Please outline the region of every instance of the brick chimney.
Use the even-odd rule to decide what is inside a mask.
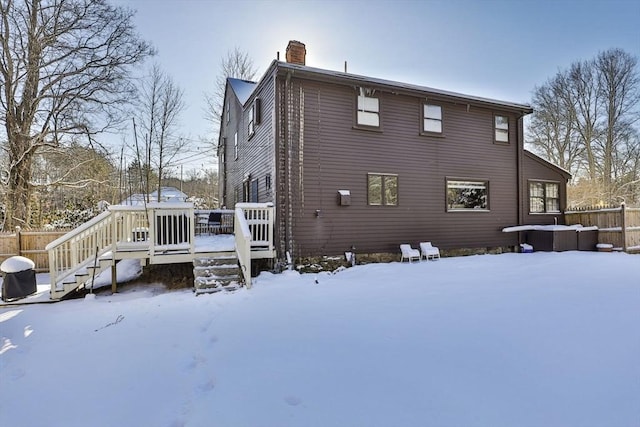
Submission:
[[[295,40],[291,40],[288,45],[286,49],[286,62],[301,65],[305,65],[306,59],[306,51],[305,44]]]

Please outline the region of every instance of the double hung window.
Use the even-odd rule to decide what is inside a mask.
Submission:
[[[509,143],[509,120],[507,116],[495,115],[494,120],[495,142],[504,143]]]
[[[380,107],[379,98],[375,96],[375,91],[370,89],[360,88],[357,98],[357,113],[356,122],[358,126],[362,126],[380,128]]]
[[[440,134],[443,132],[442,111],[442,107],[438,105],[423,104],[423,131],[427,133],[433,133]]]
[[[559,185],[558,183],[543,182],[529,182],[529,209],[530,213],[560,213],[560,208]]]

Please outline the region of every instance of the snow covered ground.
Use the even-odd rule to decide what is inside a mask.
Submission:
[[[628,427],[640,425],[640,256],[617,253],[566,252],[490,255],[443,259],[435,262],[376,264],[351,268],[337,273],[260,275],[251,290],[195,297],[190,290],[168,292],[159,284],[133,288],[114,295],[100,293],[96,298],[50,304],[0,308],[0,426],[145,426],[164,427],[193,426],[577,426]]]

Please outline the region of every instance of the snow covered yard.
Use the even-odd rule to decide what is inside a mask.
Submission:
[[[194,297],[190,290],[166,292],[154,284],[110,296],[100,295],[94,300],[75,300],[52,304],[0,308],[0,425],[7,426],[312,426],[584,426],[620,427],[640,425],[640,255],[567,252],[473,256],[409,264],[394,263],[360,266],[332,274],[261,274],[251,290]]]

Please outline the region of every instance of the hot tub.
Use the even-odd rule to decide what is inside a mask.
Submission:
[[[525,232],[524,241],[532,246],[535,251],[565,251],[574,250],[595,251],[598,238],[598,227],[584,227],[581,225],[532,225],[527,226],[508,227],[502,230],[505,232]]]

